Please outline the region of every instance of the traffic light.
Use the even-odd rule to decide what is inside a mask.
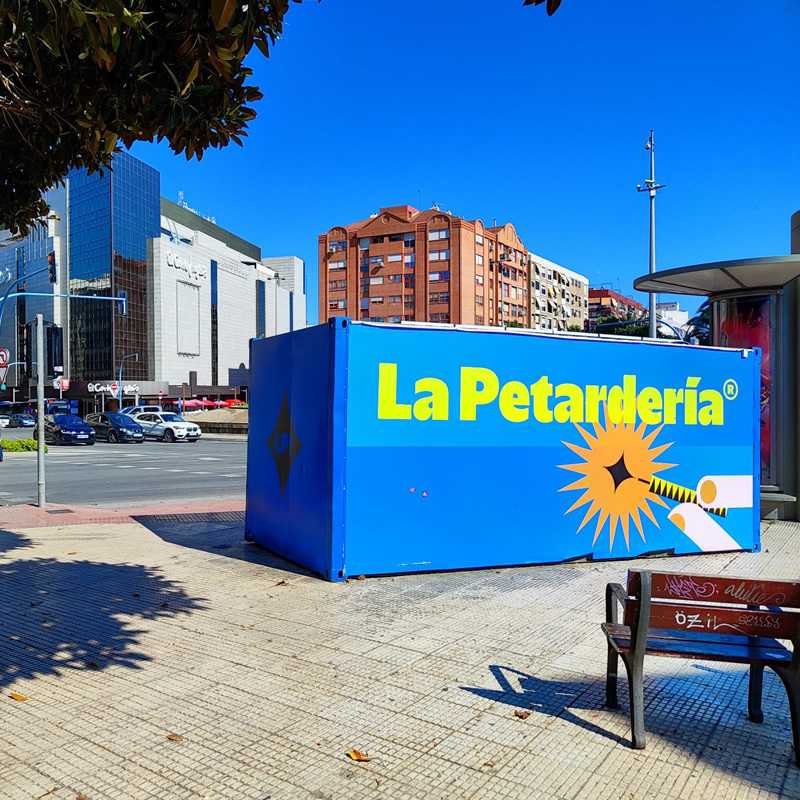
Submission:
[[[55,251],[49,252],[47,257],[48,261],[49,281],[53,284],[57,284],[57,272],[56,255]]]
[[[51,323],[45,323],[45,347],[46,351],[45,372],[45,377],[48,379],[63,376],[63,332],[60,327]]]

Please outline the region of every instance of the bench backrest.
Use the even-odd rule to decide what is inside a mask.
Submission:
[[[800,630],[800,614],[792,609],[800,609],[800,582],[774,581],[699,575],[630,571],[628,577],[628,599],[625,605],[624,621],[628,626],[636,623],[640,608],[649,607],[648,628],[787,639],[796,639]]]

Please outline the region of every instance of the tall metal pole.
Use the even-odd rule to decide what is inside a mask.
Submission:
[[[650,150],[650,189],[649,193],[650,215],[650,238],[649,261],[649,272],[651,275],[656,271],[655,242],[655,198],[656,194],[655,185],[654,149],[653,130],[651,130],[649,142]],[[657,338],[656,301],[656,294],[651,292],[649,298],[649,337],[653,339]]]
[[[44,391],[45,369],[44,344],[44,322],[42,313],[35,316],[36,336],[36,351],[37,401],[37,436],[38,440],[37,453],[37,506],[43,509],[46,505],[45,464],[45,404]]]
[[[657,191],[667,185],[658,185],[655,180],[654,137],[654,132],[651,128],[649,139],[644,148],[650,152],[650,178],[644,182],[646,186],[637,185],[637,192],[645,191],[649,193],[650,201],[650,226],[649,261],[649,272],[651,276],[656,270],[655,245],[655,199]],[[656,301],[657,297],[655,293],[650,293],[649,302],[649,338],[657,339],[657,322]]]

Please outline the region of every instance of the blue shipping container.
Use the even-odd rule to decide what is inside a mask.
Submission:
[[[413,325],[377,325],[338,318],[328,324],[252,342],[246,526],[247,537],[333,581],[360,574],[384,574],[554,562],[583,558],[618,559],[657,553],[686,553],[759,549],[759,352],[627,339]]]

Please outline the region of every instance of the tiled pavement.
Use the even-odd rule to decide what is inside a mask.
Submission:
[[[594,563],[381,578],[330,585],[241,540],[241,507],[217,505],[185,517],[185,509],[121,510],[114,522],[26,528],[0,513],[0,589],[3,625],[0,634],[0,797],[15,800],[42,797],[97,800],[360,800],[528,800],[622,800],[690,798],[798,798],[800,770],[794,763],[786,695],[772,672],[765,679],[765,722],[758,726],[746,720],[746,672],[740,667],[650,657],[646,663],[647,750],[630,750],[627,704],[617,712],[603,707],[604,639],[600,630],[605,582],[624,579],[625,563]],[[778,522],[763,531],[764,552],[649,561],[648,566],[764,577],[796,577],[800,571],[800,525]],[[368,752],[371,763],[354,763],[344,755],[352,747]],[[528,719],[515,718],[514,710],[530,710]],[[25,702],[9,698],[11,691],[30,698]]]

